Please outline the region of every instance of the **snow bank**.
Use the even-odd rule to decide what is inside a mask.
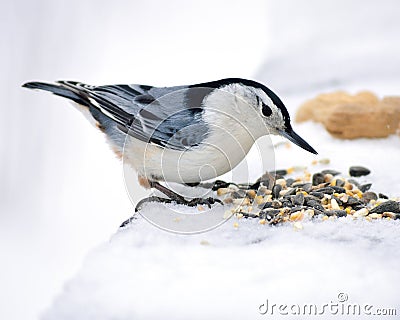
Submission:
[[[274,227],[268,227],[251,220],[240,220],[239,228],[234,228],[231,220],[220,227],[208,233],[186,236],[168,233],[154,227],[139,216],[129,228],[119,231],[112,239],[89,254],[79,273],[65,287],[64,291],[45,314],[43,319],[249,319],[262,318],[258,308],[268,299],[269,303],[284,304],[315,304],[320,306],[331,301],[337,302],[339,293],[348,294],[348,303],[369,304],[378,307],[398,307],[400,275],[399,263],[400,257],[400,223],[396,221],[354,221],[348,218],[325,222],[305,222],[303,230],[295,231],[290,224]]]

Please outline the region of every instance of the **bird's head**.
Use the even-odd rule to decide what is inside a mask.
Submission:
[[[253,94],[250,99],[252,105],[260,115],[268,130],[269,134],[280,135],[286,138],[298,146],[314,154],[318,153],[302,138],[294,131],[291,125],[290,116],[285,106],[278,96],[275,93],[265,86],[257,82],[249,80],[243,80],[245,86],[248,87]]]
[[[314,154],[318,154],[307,142],[294,132],[291,125],[289,114],[285,106],[278,96],[271,90],[262,84],[252,80],[237,78],[227,78],[220,80],[193,85],[188,88],[197,90],[192,91],[192,97],[201,97],[195,100],[203,101],[205,95],[207,100],[206,104],[215,108],[215,110],[219,110],[224,103],[229,99],[226,93],[230,94],[230,98],[236,100],[229,106],[237,104],[237,98],[241,98],[243,110],[249,110],[248,106],[261,118],[265,128],[256,128],[257,133],[261,135],[266,134],[271,134],[283,136],[298,146]],[[251,121],[247,124],[251,126],[254,124]],[[248,119],[253,119],[250,115]],[[225,93],[222,95],[220,90]],[[199,88],[204,90],[198,91]],[[258,124],[253,125],[258,126]]]

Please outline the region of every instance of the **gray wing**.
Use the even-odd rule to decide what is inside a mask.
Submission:
[[[110,126],[109,118],[117,129],[143,141],[156,144],[170,149],[183,150],[197,146],[205,139],[208,133],[208,127],[202,116],[204,111],[201,104],[204,98],[211,91],[197,88],[190,89],[186,86],[180,86],[164,88],[153,87],[144,85],[124,85],[92,86],[84,85],[79,83],[62,81],[60,84],[67,86],[78,94],[85,96],[90,105],[89,108],[93,116],[102,124],[106,122]]]

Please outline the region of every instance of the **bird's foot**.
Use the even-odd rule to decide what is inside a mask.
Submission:
[[[222,205],[223,205],[223,202],[221,200],[210,197],[206,198],[195,198],[189,201],[186,201],[186,203],[183,203],[189,206],[194,206],[192,207],[199,205],[207,205],[210,209],[213,204],[218,203]]]
[[[165,187],[159,183],[157,182],[151,182],[151,187],[152,187],[156,189],[168,197],[168,199],[163,198],[159,198],[160,202],[169,203],[173,202],[178,204],[190,206],[205,205],[207,205],[210,209],[212,204],[219,203],[223,205],[223,204],[221,200],[209,197],[207,198],[195,198],[190,200],[186,200],[183,196],[175,192],[170,189]],[[159,197],[149,197],[153,199]],[[157,201],[155,200],[150,200],[153,201]],[[224,183],[226,182],[221,182]]]
[[[152,196],[147,198],[143,199],[137,204],[135,208],[135,212],[137,212],[142,209],[143,204],[150,202],[166,203],[171,204],[169,203],[174,203],[180,205],[184,205],[188,206],[193,207],[200,205],[207,205],[210,209],[213,204],[218,203],[222,205],[224,204],[221,200],[210,197],[206,198],[194,198],[190,200],[187,200],[183,198],[176,198],[170,199],[161,197],[153,196]]]

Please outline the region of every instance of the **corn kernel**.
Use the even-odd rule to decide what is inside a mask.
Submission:
[[[248,196],[253,199],[255,198],[256,194],[255,190],[248,190],[247,193]]]
[[[299,211],[298,211],[292,214],[291,213],[290,220],[293,221],[299,221],[303,219],[304,215],[305,214],[301,211],[303,210]]]

